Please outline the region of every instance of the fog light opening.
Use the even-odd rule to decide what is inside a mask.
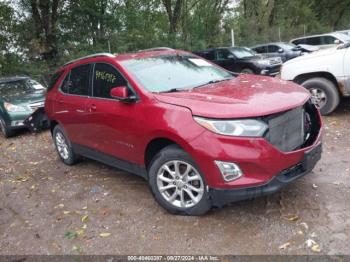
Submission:
[[[243,174],[240,168],[237,164],[230,162],[217,161],[216,159],[215,163],[218,167],[222,175],[224,180],[228,182],[235,180],[241,177]]]

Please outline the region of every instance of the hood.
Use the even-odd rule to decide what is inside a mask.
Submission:
[[[263,116],[288,110],[304,104],[309,99],[310,95],[306,89],[293,83],[274,78],[249,75],[241,75],[231,80],[220,82],[202,87],[196,88],[190,91],[153,94],[158,101],[189,108],[194,115],[210,118],[242,118]]]
[[[256,56],[245,57],[238,59],[242,61],[256,62],[262,60],[269,60],[269,59],[263,56],[259,55],[254,55]]]
[[[298,57],[294,59],[288,61],[284,64],[290,64],[301,61],[304,61],[308,59],[312,59],[321,57],[326,56],[330,56],[335,54],[335,53],[340,50],[336,47],[332,48],[322,49],[321,50],[310,53],[303,56]]]
[[[32,103],[43,101],[45,100],[45,92],[43,91],[34,91],[34,92],[14,94],[8,95],[1,95],[0,93],[0,99],[6,102],[17,105],[26,105]]]

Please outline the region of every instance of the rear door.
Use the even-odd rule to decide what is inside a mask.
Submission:
[[[55,118],[62,124],[71,142],[78,144],[85,145],[85,140],[84,131],[86,127],[87,114],[86,113],[86,104],[89,93],[90,80],[90,76],[92,68],[91,64],[85,64],[72,68],[65,77],[55,97],[54,110]]]

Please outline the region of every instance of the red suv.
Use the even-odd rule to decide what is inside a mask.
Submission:
[[[275,192],[285,185],[310,172],[321,157],[321,136],[322,122],[319,112],[311,102],[309,93],[298,85],[273,78],[249,75],[235,75],[191,53],[165,48],[160,48],[120,55],[98,54],[72,61],[56,71],[47,94],[45,110],[49,119],[54,142],[60,157],[65,164],[73,165],[81,155],[144,177],[148,182],[151,190],[159,204],[172,213],[191,215],[202,215],[212,207],[219,207],[230,202],[257,197]]]

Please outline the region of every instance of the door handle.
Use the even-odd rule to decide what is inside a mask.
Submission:
[[[97,108],[95,104],[92,104],[89,109],[89,112],[95,112]]]

